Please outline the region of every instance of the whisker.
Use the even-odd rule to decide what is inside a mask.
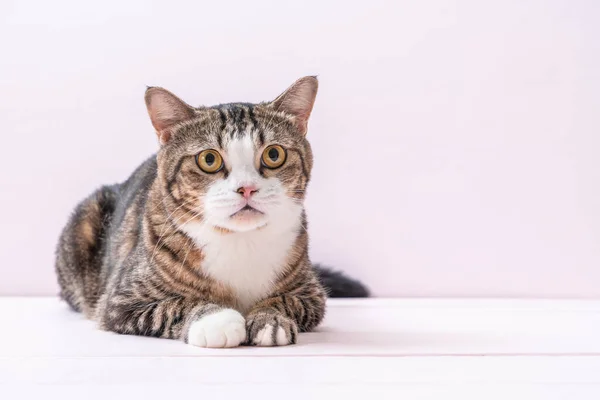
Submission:
[[[192,240],[191,236],[186,243],[188,245],[188,249],[185,255],[180,267],[179,272],[180,277],[182,276],[183,270],[185,266],[185,261],[186,261],[190,251],[192,249],[193,245],[191,242]]]
[[[167,222],[171,222],[172,227],[173,226],[176,226],[176,223],[185,216],[189,214],[191,212],[196,212],[196,208],[197,209],[201,208],[198,206],[193,209],[186,212],[175,220],[174,221],[170,221],[170,217],[175,211],[183,206],[183,205],[173,211],[166,219],[164,225],[163,223],[163,228],[151,256],[150,262],[151,264],[153,260],[157,250],[162,240],[172,236],[174,233],[164,238],[165,232],[165,227]],[[189,219],[186,223],[187,223],[196,217],[194,215],[193,217]],[[182,226],[185,225],[184,223]]]

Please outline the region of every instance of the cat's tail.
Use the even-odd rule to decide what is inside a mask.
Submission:
[[[335,298],[350,298],[369,297],[370,295],[369,289],[362,283],[345,275],[341,272],[330,269],[319,264],[314,264],[313,267],[322,284],[327,289],[328,297]]]

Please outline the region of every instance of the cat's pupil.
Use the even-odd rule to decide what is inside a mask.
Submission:
[[[211,165],[215,162],[215,155],[210,153],[205,156],[205,160],[206,164],[210,166]]]
[[[269,150],[268,154],[269,158],[273,161],[277,161],[277,160],[279,157],[279,153],[277,149],[273,148]]]

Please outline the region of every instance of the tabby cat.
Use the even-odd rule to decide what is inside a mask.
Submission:
[[[267,346],[295,344],[298,333],[311,330],[323,320],[327,290],[334,296],[367,296],[367,289],[361,284],[337,273],[312,265],[309,259],[307,225],[303,202],[313,163],[311,148],[305,137],[318,86],[316,77],[303,77],[272,102],[256,104],[237,103],[193,108],[165,89],[150,86],[145,93],[146,105],[161,146],[160,150],[141,165],[124,183],[102,187],[78,205],[60,238],[57,250],[56,269],[62,297],[71,307],[97,322],[101,328],[119,333],[178,339],[200,347],[233,347],[242,344]]]

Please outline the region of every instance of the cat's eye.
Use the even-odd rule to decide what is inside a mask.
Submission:
[[[196,161],[198,165],[201,170],[207,173],[215,173],[221,170],[223,166],[223,161],[221,155],[217,151],[212,149],[208,149],[203,151],[196,156]]]
[[[261,159],[262,165],[268,168],[273,169],[277,168],[283,165],[286,160],[286,153],[282,146],[278,145],[271,145],[264,149]]]

